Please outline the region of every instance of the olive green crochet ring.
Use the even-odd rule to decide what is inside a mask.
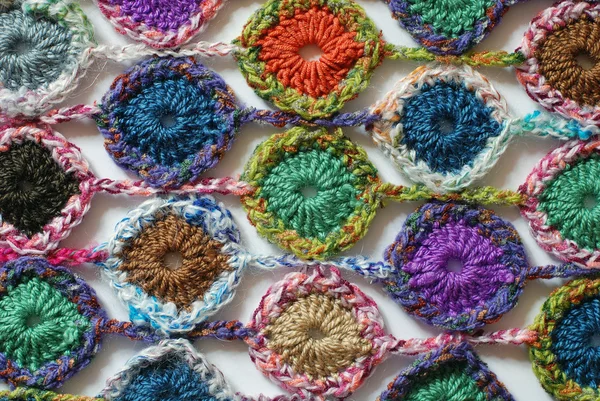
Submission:
[[[343,136],[340,128],[331,133],[322,128],[312,132],[305,128],[298,127],[281,134],[277,134],[258,146],[245,168],[242,179],[256,189],[253,193],[242,197],[242,202],[250,220],[260,234],[272,242],[302,258],[311,259],[324,259],[349,248],[366,234],[367,229],[379,206],[380,199],[373,187],[380,183],[376,169],[367,158],[365,151]]]
[[[600,279],[578,279],[570,282],[554,291],[544,304],[531,329],[537,332],[538,340],[530,347],[530,356],[535,374],[546,391],[560,401],[588,401],[600,399],[600,390],[597,385],[600,375],[597,368],[600,358],[600,348],[595,339],[600,330]]]
[[[244,49],[235,55],[240,69],[249,84],[260,97],[271,102],[283,111],[296,113],[305,119],[326,118],[339,111],[346,102],[354,98],[368,86],[371,75],[384,58],[384,44],[380,33],[361,7],[350,0],[271,0],[253,14],[244,28],[241,35],[233,42]],[[306,60],[299,53],[303,47],[314,45],[319,47],[322,53],[320,60]]]

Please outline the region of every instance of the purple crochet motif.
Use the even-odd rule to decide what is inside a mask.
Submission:
[[[427,298],[443,312],[455,317],[465,310],[485,306],[486,301],[505,285],[513,283],[516,276],[503,264],[499,263],[502,258],[503,251],[500,247],[496,246],[487,238],[479,234],[476,229],[467,225],[463,222],[452,222],[437,229],[434,229],[421,245],[411,261],[402,266],[402,271],[410,275],[408,285],[414,291],[420,291],[423,297]],[[448,265],[453,262],[463,266],[459,271],[448,270]]]
[[[419,2],[406,0],[386,0],[394,18],[398,20],[400,25],[408,31],[416,41],[433,53],[441,55],[458,55],[462,54],[483,40],[501,20],[508,7],[522,0],[490,0],[487,4],[487,8],[481,10],[481,16],[473,21],[469,28],[461,30],[460,34],[452,35],[443,34],[431,24],[424,21],[423,16],[412,11],[410,7]],[[446,25],[450,24],[449,20]]]
[[[484,208],[450,203],[428,203],[409,216],[395,242],[386,250],[385,260],[397,270],[397,275],[384,282],[384,286],[395,301],[399,303],[409,312],[431,324],[453,330],[470,331],[497,320],[514,306],[525,285],[530,270],[524,249],[518,234],[514,228],[491,211]],[[454,272],[451,266],[453,262],[463,266]]]
[[[206,0],[110,0],[109,4],[120,7],[120,13],[121,15],[130,17],[132,21],[146,24],[148,27],[157,29],[164,32],[171,30],[176,31],[183,25],[188,23],[191,16],[197,12]]]

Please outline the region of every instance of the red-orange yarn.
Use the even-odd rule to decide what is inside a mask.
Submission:
[[[349,70],[353,68],[356,60],[364,54],[364,43],[359,43],[354,40],[356,31],[347,31],[336,16],[326,7],[314,6],[307,11],[297,10],[292,18],[281,15],[279,24],[271,29],[264,38],[255,43],[262,47],[259,57],[260,60],[266,62],[265,73],[277,74],[277,78],[284,86],[293,88],[302,93],[315,98],[326,96],[336,89],[340,81],[346,78]],[[309,61],[301,57],[299,50],[308,45],[317,45],[321,50],[322,54],[319,60]]]

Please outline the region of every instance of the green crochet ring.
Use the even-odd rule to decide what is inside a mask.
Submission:
[[[312,132],[305,128],[298,127],[281,134],[277,134],[258,146],[245,168],[242,179],[256,189],[253,194],[241,198],[251,223],[257,227],[258,232],[269,240],[303,258],[325,259],[349,248],[364,235],[381,201],[373,189],[373,185],[380,182],[375,168],[367,158],[365,151],[343,136],[339,128],[333,134],[322,128]]]

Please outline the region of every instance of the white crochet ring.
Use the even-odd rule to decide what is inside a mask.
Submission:
[[[158,345],[150,347],[128,361],[126,365],[122,370],[107,381],[106,387],[102,390],[101,397],[108,401],[115,401],[123,399],[131,399],[124,396],[128,391],[136,391],[136,399],[143,400],[160,400],[160,391],[185,391],[186,388],[169,389],[165,388],[156,389],[152,387],[152,375],[156,376],[156,382],[163,384],[160,375],[168,372],[161,371],[161,367],[167,364],[179,363],[187,365],[197,376],[198,383],[185,383],[186,386],[203,385],[208,392],[206,396],[215,401],[230,401],[236,399],[233,394],[220,371],[213,365],[206,361],[203,355],[199,354],[187,340],[180,339],[176,340],[163,340]],[[148,380],[148,386],[140,385],[139,380]],[[151,377],[140,378],[141,372],[146,372]],[[152,392],[148,394],[140,393],[140,389]],[[135,389],[129,389],[133,384]],[[177,383],[168,383],[173,386]],[[176,380],[185,378],[172,378]]]
[[[454,191],[466,187],[486,174],[495,164],[506,148],[513,134],[509,128],[511,119],[505,100],[484,76],[467,65],[462,66],[429,64],[429,65],[420,67],[398,82],[394,88],[379,102],[372,106],[370,110],[374,114],[380,115],[381,119],[373,124],[370,131],[374,141],[386,156],[390,157],[397,167],[411,179],[436,191]],[[483,106],[491,110],[490,118],[497,122],[501,127],[497,133],[488,138],[485,146],[473,159],[470,163],[463,165],[460,171],[442,173],[434,170],[426,161],[418,158],[415,150],[400,142],[405,134],[403,122],[403,113],[408,101],[421,93],[424,86],[431,87],[441,82],[456,85],[473,93]],[[462,149],[455,149],[457,153]]]
[[[157,198],[146,201],[140,207],[129,212],[126,218],[117,224],[114,236],[105,244],[101,245],[97,250],[105,250],[109,253],[106,261],[100,263],[118,296],[129,308],[131,321],[139,325],[149,326],[168,336],[187,333],[214,314],[232,299],[244,269],[251,258],[240,245],[240,233],[229,212],[208,195],[203,197],[187,196],[183,197]],[[174,302],[164,302],[131,281],[126,272],[119,269],[124,262],[122,255],[123,251],[131,246],[131,241],[168,214],[178,216],[191,225],[200,227],[204,234],[223,245],[216,251],[228,256],[228,269],[224,269],[217,277],[201,299],[197,299],[185,308],[178,308]]]

